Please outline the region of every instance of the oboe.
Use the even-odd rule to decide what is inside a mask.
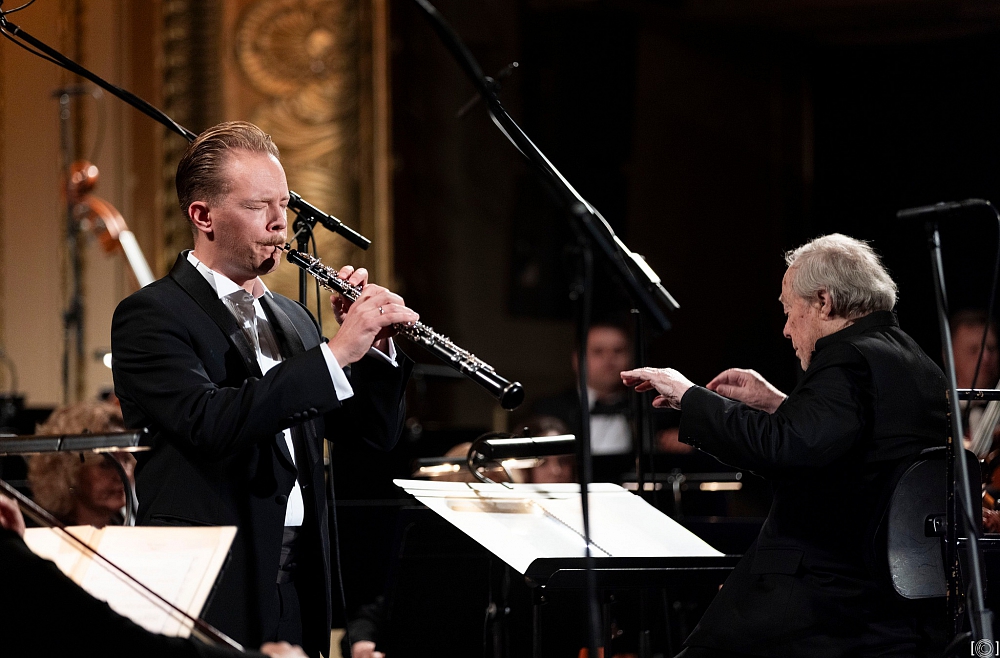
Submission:
[[[497,374],[494,368],[471,353],[453,343],[450,339],[419,322],[394,325],[398,333],[426,349],[449,366],[486,389],[506,409],[513,409],[520,405],[524,397],[524,387],[518,382],[511,382]],[[337,276],[337,270],[321,263],[319,259],[297,250],[286,244],[284,248],[287,260],[316,278],[322,286],[341,295],[351,301],[356,301],[362,293],[361,287],[352,285]]]

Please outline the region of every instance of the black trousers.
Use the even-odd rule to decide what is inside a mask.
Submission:
[[[294,645],[303,646],[302,596],[298,574],[301,556],[302,528],[296,527],[285,527],[283,535],[283,540],[275,587],[275,592],[279,613],[276,627],[271,641],[284,641]]]
[[[279,605],[279,617],[277,626],[272,641],[284,641],[294,645],[303,645],[303,631],[302,614],[299,593],[295,582],[275,584]]]

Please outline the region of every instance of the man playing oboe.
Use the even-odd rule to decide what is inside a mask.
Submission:
[[[326,344],[310,313],[299,304],[269,291],[259,277],[277,269],[286,235],[289,192],[277,149],[269,137],[253,124],[231,121],[205,131],[189,146],[178,165],[176,184],[180,204],[194,232],[194,250],[180,255],[169,275],[125,299],[115,311],[112,329],[113,368],[116,392],[128,427],[148,427],[150,452],[139,454],[136,479],[141,525],[234,525],[239,528],[230,560],[204,619],[246,646],[281,640],[301,645],[310,656],[328,653],[331,627],[330,553],[323,469],[323,439],[365,441],[388,449],[399,438],[403,420],[403,393],[412,363],[392,345],[393,325],[419,319],[397,294],[367,282],[367,271],[344,266],[339,275],[365,291],[353,305],[337,297],[332,304],[341,329]]]
[[[675,370],[644,368],[621,373],[625,383],[639,391],[656,390],[654,405],[681,409],[680,441],[698,447],[726,463],[757,472],[774,482],[774,503],[759,535],[685,643],[684,658],[761,656],[814,658],[822,656],[923,656],[943,647],[944,604],[924,608],[920,602],[902,600],[879,569],[873,522],[891,482],[891,474],[925,448],[944,445],[947,430],[944,374],[895,322],[896,285],[868,244],[837,234],[821,237],[787,254],[780,298],[787,320],[784,328],[806,375],[787,397],[751,370],[727,370],[701,388]]]

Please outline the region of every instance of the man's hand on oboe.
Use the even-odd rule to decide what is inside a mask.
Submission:
[[[344,367],[361,359],[373,346],[388,354],[387,340],[395,333],[394,325],[418,321],[419,315],[407,307],[402,297],[380,286],[367,283],[368,273],[364,268],[355,270],[350,266],[344,266],[337,275],[356,286],[363,286],[363,291],[356,301],[350,302],[335,293],[331,298],[334,312],[341,327],[329,344],[329,348],[340,365]]]
[[[363,287],[367,285],[368,281],[368,271],[364,268],[360,268],[356,270],[353,266],[346,265],[338,271],[337,276],[341,279],[346,281],[356,287]],[[352,302],[342,296],[338,293],[334,293],[330,298],[337,323],[342,325],[345,317],[352,304]]]

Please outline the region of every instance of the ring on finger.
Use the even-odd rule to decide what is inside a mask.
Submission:
[[[384,314],[384,310],[382,306],[379,306],[378,308],[380,315]]]

